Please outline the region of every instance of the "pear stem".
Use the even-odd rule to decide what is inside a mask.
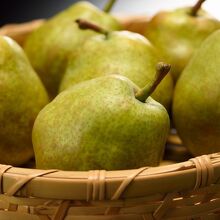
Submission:
[[[83,19],[76,19],[75,21],[78,25],[79,28],[83,30],[89,30],[87,29],[91,30],[95,31],[95,32],[103,34],[107,36],[108,35],[108,31],[94,23],[88,21]]]
[[[117,0],[109,0],[105,6],[104,5],[103,11],[107,13],[109,13],[113,7],[116,1]]]
[[[154,80],[150,82],[143,88],[136,92],[138,93],[135,94],[135,98],[142,102],[145,102],[147,98],[151,95],[158,85],[167,74],[170,70],[171,66],[170,64],[162,63],[164,62],[159,62],[156,66],[156,74]]]
[[[198,0],[194,6],[192,7],[190,15],[191,14],[192,16],[196,16],[203,3],[206,1],[204,0]]]

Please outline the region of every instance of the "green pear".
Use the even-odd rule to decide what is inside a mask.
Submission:
[[[143,166],[154,166],[158,164],[162,157],[167,136],[169,129],[169,117],[164,107],[155,101],[149,96],[169,70],[170,66],[165,64],[160,63],[157,67],[157,73],[155,79],[147,84],[143,89],[139,89],[134,83],[124,76],[118,75],[109,75],[82,82],[68,89],[61,93],[39,113],[34,125],[32,137],[34,148],[37,168],[48,169],[53,168],[65,170],[80,170],[101,169],[112,170],[136,168]]]
[[[85,18],[95,22],[96,23],[102,25],[107,29],[112,30],[119,29],[119,25],[118,21],[110,15],[103,11],[101,11],[89,2],[80,1],[62,12],[56,15],[47,21],[39,28],[30,35],[25,43],[24,48],[34,68],[37,72],[42,80],[45,86],[48,91],[51,98],[53,98],[57,93],[60,81],[66,65],[67,58],[70,53],[74,53],[77,47],[81,45],[85,39],[95,34],[94,31],[81,31],[75,23],[74,21],[78,18]],[[105,10],[111,10],[109,8]]]
[[[220,52],[220,29],[207,38],[196,52],[194,56],[185,69],[178,80],[174,94],[173,109],[173,118],[178,132],[181,138],[192,154],[196,156],[220,151],[220,60],[219,56]]]
[[[192,56],[195,50],[199,47],[206,37],[216,30],[220,28],[220,22],[210,16],[210,15],[200,8],[204,0],[199,0],[194,7],[180,8],[173,11],[164,11],[160,12],[153,17],[148,24],[146,30],[145,36],[160,50],[161,54],[165,59],[168,62],[172,65],[172,70],[171,72],[175,81],[176,81],[184,68]]]
[[[7,37],[0,36],[0,113],[0,163],[4,164],[21,165],[30,159],[34,155],[33,150],[31,136],[33,124],[38,113],[48,102],[48,96],[40,80],[32,67],[23,51],[17,43],[11,39]]]
[[[60,86],[60,92],[71,86],[83,81],[106,75],[120,73],[128,78],[140,87],[145,86],[146,82],[154,80],[155,74],[155,66],[160,60],[158,53],[148,40],[139,34],[126,31],[115,31],[109,32],[99,26],[81,19],[77,21],[81,29],[92,29],[102,34],[100,34],[89,38],[79,49],[76,57],[70,57],[63,79]],[[154,99],[164,105],[168,110],[172,99],[173,85],[172,78],[170,74],[168,74],[152,95]]]

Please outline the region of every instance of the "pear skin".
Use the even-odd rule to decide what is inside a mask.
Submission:
[[[34,71],[20,46],[10,38],[0,36],[0,101],[0,156],[0,163],[5,164],[20,165],[28,161],[34,155],[33,150],[31,136],[34,121],[38,113],[48,102],[48,96],[44,87],[37,75]]]
[[[118,21],[110,15],[100,10],[90,3],[88,2],[80,1],[62,12],[61,12],[50,19],[46,22],[39,28],[30,35],[25,43],[24,48],[34,68],[39,75],[48,91],[51,98],[55,97],[58,91],[59,84],[62,78],[68,57],[70,53],[74,53],[77,47],[79,46],[89,37],[96,34],[92,31],[81,31],[75,23],[74,21],[79,18],[84,18],[92,21],[98,24],[103,25],[106,29],[111,30],[116,30],[120,28]]]
[[[111,74],[120,74],[128,78],[138,86],[141,87],[145,86],[146,82],[154,80],[155,74],[155,65],[161,60],[158,52],[146,38],[138,34],[127,31],[115,31],[107,33],[107,37],[103,31],[103,33],[92,37],[85,42],[79,49],[76,57],[70,57],[66,69],[63,79],[60,86],[60,92],[80,82],[94,78]],[[168,110],[172,99],[173,85],[173,81],[171,76],[169,73],[162,82],[158,86],[152,95],[154,99],[164,105]]]
[[[216,31],[205,40],[195,54],[181,75],[176,85],[173,104],[173,119],[178,132],[184,144],[194,156],[212,153],[220,151],[220,60],[219,56],[220,52],[220,31]]]
[[[119,75],[108,75],[79,83],[61,93],[49,104],[40,112],[35,122],[32,136],[33,140],[35,154],[37,167],[43,169],[48,169],[53,168],[65,170],[82,170],[101,169],[112,170],[136,168],[144,166],[154,166],[158,165],[162,157],[167,136],[169,129],[169,117],[165,108],[160,104],[152,99],[149,95],[156,81],[149,83],[141,90],[131,81],[126,77]]]
[[[155,15],[149,22],[146,29],[145,35],[160,51],[163,58],[172,65],[172,70],[171,72],[175,82],[193,55],[194,52],[208,36],[216,30],[220,28],[220,22],[201,9],[199,8],[202,1],[198,0],[200,1],[193,7],[179,8],[173,11],[162,11]],[[191,11],[195,8],[194,12]]]

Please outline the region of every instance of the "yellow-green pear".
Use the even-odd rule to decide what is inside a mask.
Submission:
[[[220,55],[220,29],[207,38],[196,52],[194,56],[190,61],[178,80],[174,94],[173,109],[173,118],[178,132],[184,144],[189,150],[195,156],[217,152],[220,152]]]
[[[95,32],[87,30],[88,31],[81,31],[75,23],[74,21],[79,18],[87,19],[104,26],[107,30],[115,30],[120,28],[119,22],[115,18],[109,14],[105,12],[100,10],[90,3],[85,1],[81,1],[76,3],[65,10],[56,15],[47,21],[39,28],[30,35],[27,40],[24,46],[25,51],[30,59],[32,65],[39,75],[47,89],[51,98],[55,97],[57,93],[60,81],[61,81],[65,68],[67,59],[70,54],[75,53],[76,48],[82,44],[87,38],[95,34]],[[110,5],[105,9],[110,11]]]
[[[0,163],[5,164],[20,165],[28,161],[34,155],[33,150],[31,136],[34,121],[38,113],[48,102],[48,96],[38,76],[37,76],[23,51],[17,43],[11,39],[7,37],[0,36],[0,110]]]
[[[156,14],[150,21],[147,26],[145,35],[160,51],[165,60],[172,65],[172,70],[171,72],[175,81],[176,81],[183,70],[192,56],[194,52],[209,35],[216,30],[220,28],[220,22],[216,19],[200,8],[204,0],[198,0],[198,2],[192,7],[179,8],[173,11],[163,11]]]
[[[90,29],[101,33],[88,39],[79,49],[76,56],[70,56],[63,79],[60,86],[60,92],[67,88],[80,82],[91,79],[93,78],[116,73],[125,76],[135,83],[138,87],[145,87],[146,82],[154,80],[155,74],[155,64],[161,60],[158,52],[147,39],[139,34],[126,31],[108,31],[103,28],[85,20],[81,19],[77,21],[81,29]],[[173,85],[172,78],[170,74],[168,74],[152,95],[154,99],[164,105],[168,110],[172,99]]]
[[[48,169],[53,168],[65,170],[82,170],[101,169],[112,170],[136,168],[143,166],[154,166],[158,165],[163,156],[164,148],[169,129],[169,117],[165,108],[149,96],[164,77],[170,69],[169,65],[160,62],[157,66],[157,73],[154,79],[146,85],[143,89],[139,89],[134,83],[124,76],[118,75],[109,75],[82,82],[68,89],[61,93],[49,104],[40,112],[35,122],[32,135],[37,167],[43,169]]]

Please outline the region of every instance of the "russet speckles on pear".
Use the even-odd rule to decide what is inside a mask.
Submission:
[[[135,168],[148,165],[154,166],[158,164],[162,157],[167,136],[169,129],[169,117],[164,107],[149,97],[145,103],[136,99],[133,86],[129,79],[122,78],[115,75],[109,75],[82,82],[62,92],[48,105],[41,111],[36,120],[33,131],[33,141],[36,159],[37,167],[46,169],[55,168],[67,170],[79,170],[102,169],[111,170]]]

